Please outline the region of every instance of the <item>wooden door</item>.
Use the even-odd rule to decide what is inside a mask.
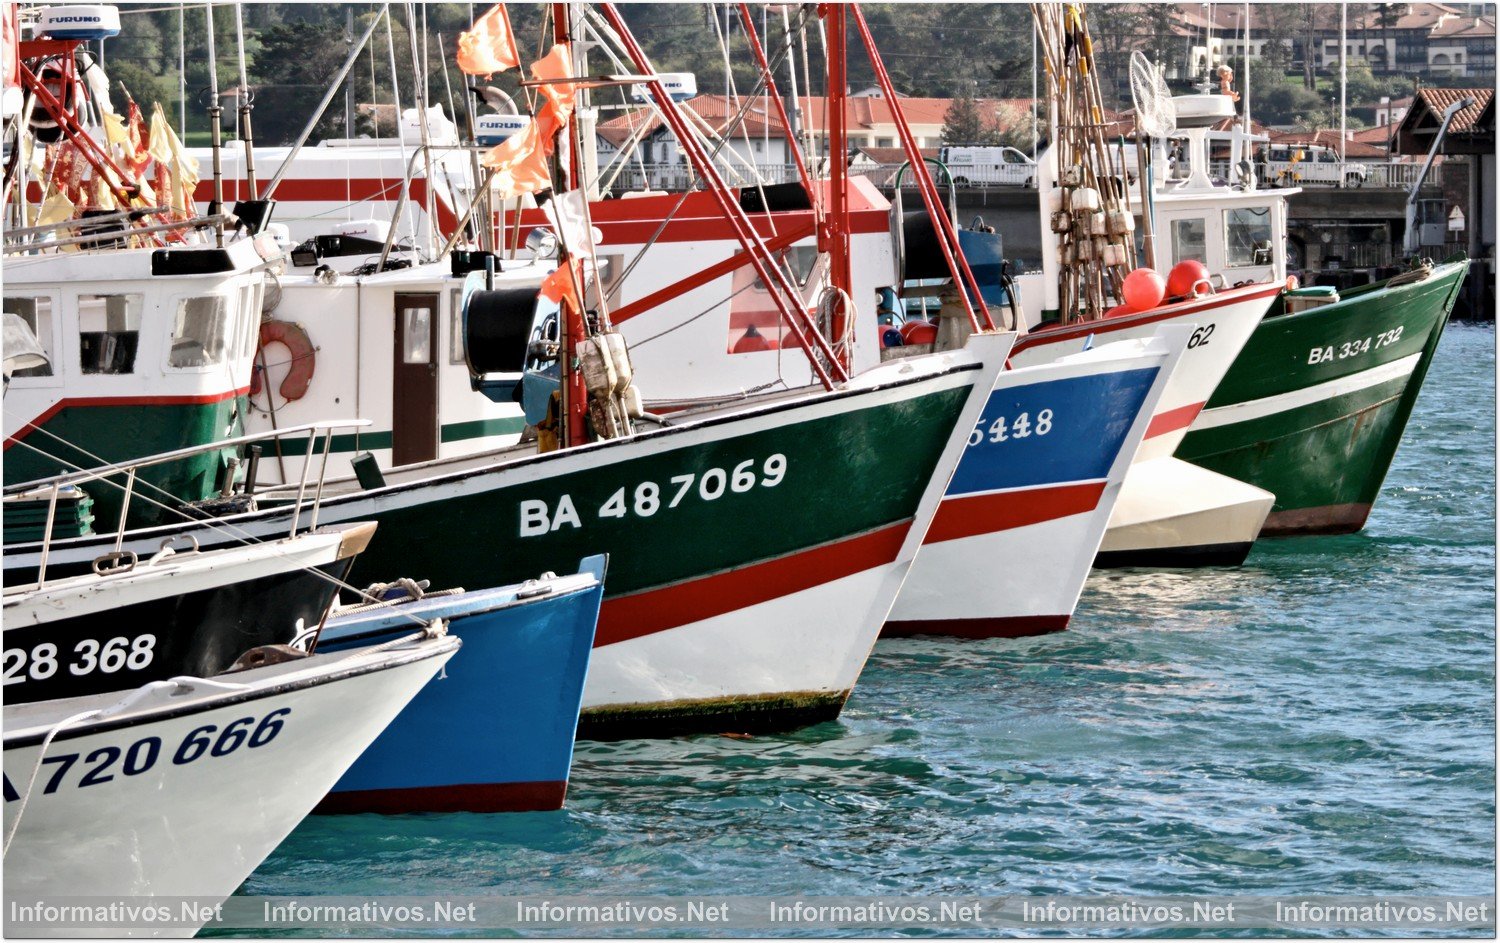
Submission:
[[[439,439],[437,392],[437,355],[439,296],[435,293],[397,293],[395,297],[395,331],[392,394],[392,436],[393,464],[399,466],[436,458]]]

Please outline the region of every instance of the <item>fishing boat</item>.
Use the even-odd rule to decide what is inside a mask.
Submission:
[[[1335,292],[1302,289],[1285,292],[1185,436],[1178,454],[1197,465],[1271,489],[1278,496],[1261,534],[1273,536],[1352,533],[1363,528],[1382,486],[1467,271],[1469,260],[1460,256],[1435,264],[1420,259],[1407,271],[1383,281]]]
[[[459,641],[426,628],[390,645],[300,658],[209,679],[185,676],[155,681],[136,689],[4,706],[4,760],[5,894],[11,934],[60,936],[191,935],[213,915],[213,904],[231,894],[298,824],[371,742],[459,648]],[[173,900],[167,924],[16,926],[14,905],[42,900],[168,898],[201,898],[204,906],[188,917]]]
[[[850,375],[831,353],[804,309],[788,299],[785,314],[808,341],[801,355],[820,357],[817,385],[750,396],[661,417],[622,407],[632,385],[627,350],[585,325],[575,305],[538,304],[536,288],[518,297],[485,273],[473,272],[485,290],[471,293],[463,311],[470,330],[464,350],[478,384],[517,381],[490,369],[485,358],[530,362],[538,339],[545,363],[525,376],[547,402],[549,388],[567,396],[550,436],[515,447],[388,468],[364,467],[359,476],[330,481],[319,518],[325,523],[374,520],[381,533],[354,566],[350,579],[371,581],[397,572],[446,584],[482,586],[522,581],[542,568],[560,571],[586,555],[607,551],[613,560],[579,727],[582,735],[607,736],[710,730],[780,729],[836,716],[858,676],[1013,340],[1010,334],[989,335],[965,350],[912,358]],[[225,527],[259,538],[285,529],[290,512],[274,504],[292,493],[256,493],[257,510],[228,515],[213,524],[179,522],[131,532],[120,541],[88,536],[53,541],[51,567],[85,567],[108,544],[134,551],[189,532],[205,547],[221,544]],[[615,380],[599,386],[572,371],[586,350],[602,354],[607,341]],[[474,343],[474,328],[487,322],[519,319],[534,327],[498,345]],[[24,544],[6,552],[7,579],[34,578],[41,548]],[[732,227],[746,225],[742,209],[724,206]]]
[[[1258,534],[1281,535],[1354,532],[1363,527],[1389,467],[1469,264],[1462,254],[1440,263],[1418,258],[1394,278],[1341,291],[1324,286],[1299,287],[1287,274],[1287,202],[1299,189],[1261,189],[1246,157],[1257,139],[1236,121],[1225,134],[1208,128],[1234,119],[1234,97],[1221,92],[1171,97],[1158,83],[1138,82],[1137,109],[1146,124],[1161,123],[1157,137],[1181,136],[1183,160],[1169,166],[1160,140],[1142,177],[1159,181],[1152,194],[1155,239],[1160,267],[1201,264],[1232,282],[1271,286],[1270,305],[1209,396],[1182,417],[1189,425],[1174,445],[1175,458],[1276,495]],[[1210,174],[1210,139],[1228,145],[1233,181]]]
[[[265,646],[305,643],[321,623],[356,555],[367,547],[376,529],[372,523],[348,523],[281,534],[279,539],[230,544],[203,551],[191,540],[165,541],[149,557],[124,548],[106,551],[90,562],[90,572],[50,580],[44,562],[34,583],[7,583],[3,598],[4,687],[6,703],[24,703],[108,692],[180,675],[212,676],[230,668],[245,652]],[[55,523],[61,492],[124,477],[121,521],[114,533],[118,548],[124,539],[126,513],[143,471],[212,450],[238,447],[257,441],[251,437],[174,452],[108,468],[53,477],[6,494],[5,501],[45,505],[45,521]],[[316,483],[311,504],[302,511],[315,520],[318,498]],[[324,423],[302,429],[308,435],[335,427]],[[42,552],[46,555],[52,539],[43,537]]]
[[[333,615],[318,636],[317,651],[330,652],[382,643],[410,632],[413,617],[427,621],[441,619],[464,648],[445,668],[442,678],[427,685],[342,777],[316,810],[327,813],[547,811],[563,807],[582,697],[603,589],[605,557],[584,559],[574,576],[547,575],[516,585],[485,590],[425,593],[396,588],[397,596]]]
[[[31,333],[47,361],[12,372],[5,398],[4,481],[8,484],[50,476],[61,468],[86,467],[180,449],[234,436],[242,426],[268,270],[283,254],[266,235],[226,239],[227,215],[199,216],[189,195],[197,177],[160,110],[152,118],[150,136],[132,101],[128,119],[115,115],[108,99],[108,82],[86,48],[87,40],[101,38],[67,18],[42,11],[38,37],[6,51],[19,57],[30,119],[16,120],[15,154],[36,155],[39,176],[29,159],[13,161],[15,176],[7,176],[3,308]],[[225,455],[204,450],[179,463],[151,467],[143,481],[187,500],[208,499],[222,484]],[[156,507],[138,502],[134,523],[158,522]],[[116,494],[94,495],[99,511],[117,510]],[[52,130],[48,144],[36,136],[43,125]]]
[[[1014,340],[1010,332],[979,335],[964,349],[912,357],[854,372],[822,335],[801,299],[757,240],[745,211],[718,185],[708,195],[768,283],[817,385],[734,396],[662,416],[640,409],[627,347],[600,315],[596,332],[573,296],[541,305],[535,292],[505,292],[491,264],[467,276],[477,284],[464,300],[465,352],[476,386],[515,392],[519,366],[521,401],[540,404],[537,440],[510,448],[383,469],[364,466],[357,477],[330,482],[323,521],[374,520],[381,533],[354,567],[352,579],[382,578],[398,571],[419,579],[480,586],[524,580],[540,567],[560,571],[588,554],[609,552],[611,565],[578,732],[582,736],[609,737],[703,731],[784,729],[837,716],[868,656]],[[256,496],[263,507],[222,521],[254,535],[286,526],[274,493]],[[126,535],[126,547],[189,531],[213,541],[202,525],[183,522]],[[682,122],[676,106],[637,48],[631,52],[664,114]],[[85,563],[97,545],[87,537],[55,544],[56,565]],[[22,572],[38,563],[30,547],[7,553],[7,568]],[[570,255],[558,256],[557,281],[579,271]],[[532,327],[500,337],[486,328],[517,323]],[[704,152],[689,148],[694,164],[712,173]],[[554,195],[554,202],[581,203],[575,190]],[[558,9],[559,34],[565,37],[569,11]],[[614,31],[630,42],[623,22]]]

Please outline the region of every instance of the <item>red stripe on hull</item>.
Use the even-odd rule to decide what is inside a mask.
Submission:
[[[1222,292],[1204,299],[1185,301],[1133,314],[1078,323],[1062,326],[1034,329],[1016,342],[1011,356],[1033,347],[1075,339],[1081,339],[1089,335],[1104,335],[1144,325],[1207,312],[1235,303],[1275,296],[1284,287],[1278,284]]]
[[[714,575],[669,586],[604,600],[594,644],[596,648],[660,632],[759,604],[894,562],[912,524],[908,521],[837,542]]]
[[[1354,533],[1363,528],[1371,511],[1372,505],[1368,503],[1349,503],[1317,507],[1271,511],[1260,532],[1260,536],[1331,535]]]
[[[881,633],[882,638],[898,638],[918,636],[941,636],[973,639],[1030,637],[1064,630],[1070,621],[1070,615],[1065,615],[921,620],[906,620],[886,622]]]
[[[493,784],[471,784],[341,792],[328,794],[313,811],[320,814],[345,814],[362,813],[395,814],[418,812],[504,812],[553,811],[563,807],[567,786],[567,781]]]
[[[48,421],[65,408],[150,406],[159,405],[210,405],[248,394],[249,386],[232,391],[210,394],[175,396],[170,395],[126,397],[80,397],[66,398],[53,404],[5,440],[3,448],[7,450],[14,444]]]
[[[1205,402],[1199,402],[1154,415],[1149,424],[1145,435],[1146,439],[1176,431],[1185,428],[1191,424],[1204,407]]]
[[[928,544],[998,532],[1091,511],[1097,507],[1105,486],[1104,482],[1088,483],[986,494],[944,498],[924,541]]]

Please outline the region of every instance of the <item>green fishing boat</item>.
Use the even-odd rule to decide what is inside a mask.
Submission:
[[[1180,446],[1178,456],[1206,468],[1267,489],[1277,496],[1262,535],[1351,533],[1363,528],[1398,446],[1469,264],[1459,257],[1435,266],[1423,264],[1390,280],[1333,293],[1332,289],[1302,289],[1284,293],[1252,336]]]

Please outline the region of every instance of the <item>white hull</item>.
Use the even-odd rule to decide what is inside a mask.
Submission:
[[[1150,556],[1180,554],[1184,564],[1214,554],[1243,557],[1257,536],[1275,501],[1273,493],[1171,457],[1151,460],[1133,467],[1118,501],[1100,551],[1106,559],[1126,565],[1131,555]]]
[[[47,757],[77,756],[77,762],[43,764],[5,859],[8,922],[14,918],[13,906],[63,898],[199,897],[214,902],[228,896],[294,828],[378,734],[457,649],[457,639],[443,639],[380,653],[326,655],[214,679],[182,679],[192,694],[152,693],[109,720],[75,723],[60,731],[48,746]],[[75,713],[117,704],[128,692],[10,707],[5,712],[4,770],[8,786],[25,796],[46,730]],[[58,927],[55,936],[191,935],[198,927],[154,928],[124,926],[110,928]],[[7,795],[4,826],[8,835],[22,802]],[[214,741],[184,763],[175,760],[194,752],[208,724]],[[230,749],[231,735],[219,742],[233,723],[250,718],[234,728],[246,734]],[[159,749],[149,762],[150,738],[159,738]],[[176,682],[158,682],[163,691],[180,688]],[[90,775],[98,782],[79,786]]]
[[[744,701],[768,695],[843,700],[852,690],[910,565],[916,546],[903,546],[901,556],[893,563],[691,624],[595,649],[584,694],[583,711],[636,711],[659,707],[683,708],[695,702]]]
[[[1168,327],[1158,339],[1109,345],[1056,363],[1006,371],[998,380],[987,415],[998,413],[1033,389],[1039,402],[1053,404],[1061,416],[1077,405],[1087,408],[1099,389],[1082,384],[1128,371],[1156,369],[1155,379],[1138,393],[1127,431],[1108,463],[1103,479],[1084,479],[1104,448],[1092,429],[1075,427],[1066,470],[1057,479],[988,493],[946,496],[942,514],[973,515],[971,498],[1004,509],[999,518],[1013,524],[1016,506],[1026,506],[1022,524],[953,538],[934,527],[891,614],[887,634],[936,634],[982,637],[1031,635],[1064,628],[1075,608],[1116,501],[1155,408],[1180,366],[1188,332]],[[1009,450],[969,447],[963,462],[1027,463],[1048,456],[1027,452],[1026,443],[1012,439]],[[1079,510],[1074,495],[1096,495],[1098,501]]]

